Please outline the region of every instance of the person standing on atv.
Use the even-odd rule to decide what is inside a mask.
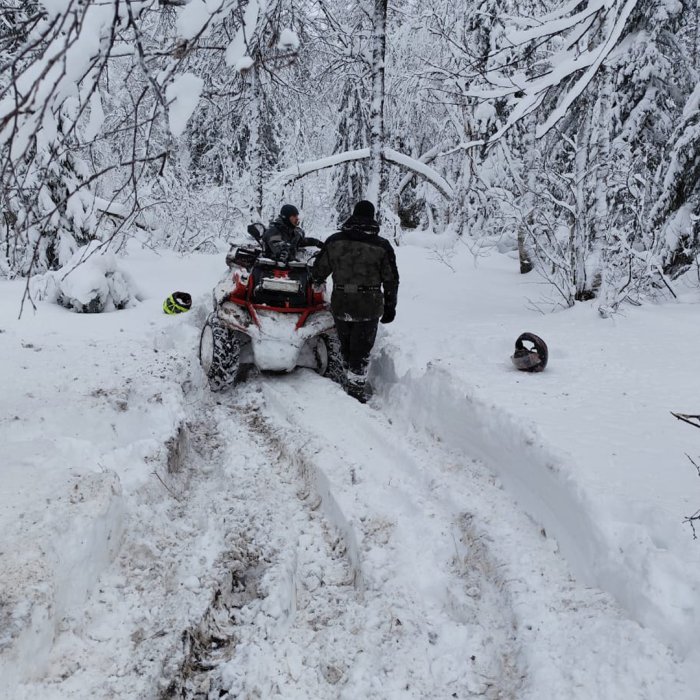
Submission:
[[[399,279],[394,251],[389,241],[378,235],[380,228],[375,218],[375,207],[370,201],[362,200],[355,205],[352,216],[343,223],[341,230],[328,238],[313,265],[312,276],[314,282],[321,283],[331,274],[334,280],[331,307],[340,343],[341,354],[347,369],[347,393],[363,403],[367,401],[366,380],[369,356],[375,341],[379,321],[385,324],[395,320]]]
[[[321,247],[322,243],[316,239],[307,237],[299,225],[300,218],[298,209],[294,205],[286,204],[281,207],[279,216],[269,224],[263,235],[263,242],[265,246],[265,254],[280,262],[285,263],[295,258],[298,248],[310,246]]]

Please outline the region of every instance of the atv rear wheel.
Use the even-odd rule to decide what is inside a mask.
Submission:
[[[345,382],[345,370],[340,349],[340,343],[337,334],[334,332],[320,334],[314,353],[317,365],[315,370],[322,376],[326,377],[343,386]]]
[[[199,352],[199,359],[208,380],[210,388],[215,393],[235,384],[240,366],[240,342],[233,332],[220,323],[215,314],[211,314],[205,323],[200,337]]]

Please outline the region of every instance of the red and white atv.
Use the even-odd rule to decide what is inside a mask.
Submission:
[[[283,263],[264,257],[262,241],[263,224],[252,224],[247,230],[259,243],[258,247],[239,247],[229,252],[226,258],[229,271],[213,291],[214,310],[208,317],[201,333],[199,351],[200,361],[213,391],[219,391],[240,381],[254,365],[259,371],[288,372],[299,366],[311,368],[341,384],[344,373],[334,321],[324,296],[325,287],[311,284],[310,262],[292,261]]]

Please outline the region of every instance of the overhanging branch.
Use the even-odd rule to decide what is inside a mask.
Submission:
[[[367,159],[370,155],[370,148],[363,148],[332,155],[325,158],[304,162],[273,175],[271,179],[272,183],[287,184],[313,173],[349,162]],[[455,187],[434,169],[422,162],[389,148],[384,147],[382,151],[382,156],[385,161],[393,163],[424,177],[444,196],[448,199],[452,199]]]

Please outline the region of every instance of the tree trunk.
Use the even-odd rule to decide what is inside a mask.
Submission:
[[[534,225],[535,191],[537,180],[539,154],[535,137],[535,121],[526,127],[524,137],[526,141],[526,162],[527,174],[524,180],[525,192],[523,198],[523,210],[522,219],[517,232],[517,240],[520,269],[520,274],[526,274],[533,270],[533,264],[527,248],[527,233],[533,231]]]
[[[583,113],[584,123],[579,133],[574,160],[575,204],[575,220],[572,227],[573,236],[570,241],[571,279],[575,297],[576,301],[584,301],[593,297],[589,286],[587,276],[586,263],[591,245],[589,211],[589,200],[587,187],[589,160],[589,151],[591,144],[591,120],[590,113]]]
[[[366,197],[376,205],[378,218],[381,205],[381,200],[386,188],[386,170],[383,153],[384,141],[385,66],[386,48],[386,28],[388,0],[374,0],[373,31],[372,84],[372,98],[370,116],[371,125],[370,138],[370,174]]]
[[[260,85],[257,61],[250,70],[250,80],[251,104],[249,122],[249,135],[250,157],[249,165],[254,194],[253,211],[255,220],[262,220],[263,198],[263,159],[261,137],[262,139],[260,118],[261,110]]]
[[[597,104],[593,112],[593,121],[597,125],[595,143],[591,159],[594,166],[591,175],[595,183],[595,195],[594,224],[591,234],[596,239],[592,242],[594,270],[589,270],[590,288],[598,295],[602,284],[604,271],[610,269],[611,259],[612,232],[610,228],[610,219],[608,195],[611,153],[610,126],[612,118],[610,100],[613,87],[611,77],[604,74],[599,91]]]

